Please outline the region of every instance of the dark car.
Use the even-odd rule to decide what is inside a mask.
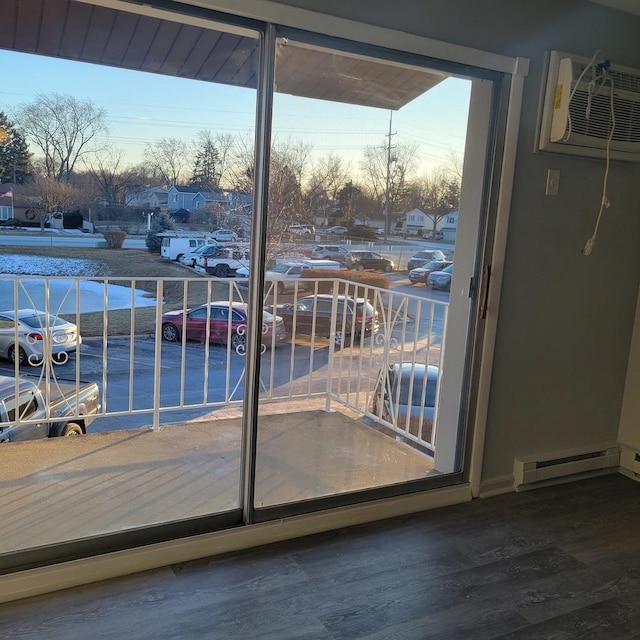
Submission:
[[[288,304],[278,305],[276,309],[277,316],[283,319],[287,332],[291,335],[313,335],[327,338],[331,338],[331,320],[334,309],[334,296],[330,294],[320,294],[303,297],[294,304]],[[338,295],[335,311],[336,315],[335,325],[336,329],[334,338],[337,345],[341,346],[348,343],[352,337],[360,336],[364,330],[365,335],[377,332],[378,328],[377,312],[367,299]]]
[[[446,258],[445,254],[439,249],[433,250],[421,250],[409,259],[407,266],[408,270],[410,270],[422,266],[427,263],[434,260],[445,260]]]
[[[234,349],[244,348],[246,339],[247,319],[247,303],[223,301],[217,301],[190,309],[173,311],[164,313],[162,317],[162,339],[172,342],[181,340],[184,332],[187,340],[205,341],[207,336],[207,317],[209,321],[209,342],[223,344],[230,343]],[[273,342],[277,343],[285,339],[287,335],[283,319],[264,311],[262,332],[263,343],[268,346]]]
[[[435,271],[430,274],[427,279],[427,285],[434,289],[448,291],[450,291],[453,269],[453,264],[451,264],[440,271]]]
[[[442,270],[451,264],[451,261],[441,260],[434,260],[436,261],[431,261],[420,267],[413,269],[409,272],[409,279],[412,284],[416,284],[421,283],[426,285],[428,276],[433,272]]]
[[[395,266],[392,260],[385,258],[379,254],[374,252],[363,250],[354,250],[349,252],[348,267],[361,271],[366,270],[375,270],[379,271],[390,272],[394,270]]]
[[[373,394],[373,402],[372,413],[399,428],[406,429],[413,435],[430,443],[432,436],[439,372],[438,366],[404,362],[380,371],[378,382]]]

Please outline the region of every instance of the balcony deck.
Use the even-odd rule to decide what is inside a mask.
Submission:
[[[84,437],[51,439],[9,444],[2,447],[3,461],[0,470],[0,519],[4,533],[0,539],[0,554],[113,532],[221,512],[238,507],[241,421],[236,409],[230,408],[213,412],[207,420],[165,427],[158,431],[142,429],[91,434]],[[256,502],[258,506],[279,504],[425,477],[433,467],[431,458],[363,423],[357,413],[337,404],[334,412],[324,412],[322,398],[307,399],[263,406],[259,425]]]

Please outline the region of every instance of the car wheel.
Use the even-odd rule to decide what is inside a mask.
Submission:
[[[229,269],[228,265],[224,264],[220,264],[216,266],[214,273],[215,277],[222,278],[226,278],[229,274]]]
[[[169,342],[174,342],[178,341],[179,337],[179,332],[177,328],[174,324],[169,323],[162,325],[162,335],[163,339]]]
[[[18,363],[20,366],[28,363],[26,353],[22,347],[18,347]],[[16,353],[15,346],[13,345],[9,347],[8,354],[9,359],[14,365],[16,358]]]
[[[361,271],[360,272],[364,271],[364,265],[360,263],[358,263],[355,267],[357,271]]]
[[[244,348],[246,343],[246,336],[238,334],[239,333],[234,333],[231,338],[231,344],[234,350],[238,350],[238,348]]]
[[[385,265],[384,270],[387,274],[388,273],[392,271],[392,269],[391,265]]]
[[[61,434],[63,436],[74,436],[83,435],[84,433],[81,426],[73,422],[71,422],[66,424]]]

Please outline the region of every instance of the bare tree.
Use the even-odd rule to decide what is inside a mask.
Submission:
[[[328,208],[336,205],[339,191],[349,182],[350,170],[350,165],[344,163],[341,157],[333,154],[329,154],[318,162],[312,169],[306,184],[305,195],[305,205],[308,205],[310,217],[319,212],[325,213]]]
[[[185,180],[190,162],[190,156],[188,144],[178,138],[162,138],[146,144],[144,155],[145,155],[145,162],[151,171],[161,175],[165,185],[170,186],[178,184]]]
[[[380,209],[384,206],[386,198],[387,176],[389,180],[389,199],[393,206],[389,206],[391,211],[395,208],[402,207],[406,204],[407,191],[410,178],[415,168],[418,144],[414,142],[393,145],[391,152],[391,157],[389,162],[387,146],[374,147],[370,146],[365,148],[364,157],[361,166],[364,176],[364,185],[369,191],[372,197],[379,203]]]
[[[231,162],[232,162],[233,150],[236,144],[236,139],[231,133],[218,133],[213,136],[214,143],[218,151],[219,159],[219,168],[220,182],[221,186],[228,188],[232,188],[234,184],[229,184],[228,179],[228,175]]]
[[[15,119],[27,137],[31,141],[42,151],[44,158],[44,171],[47,178],[68,182],[78,160],[88,153],[96,150],[97,137],[106,132],[106,111],[90,101],[62,94],[38,95],[35,102],[21,105],[16,112]]]
[[[79,191],[68,183],[60,182],[52,178],[43,176],[36,176],[25,190],[25,199],[30,203],[30,208],[34,211],[36,218],[40,223],[41,230],[44,230],[44,225],[49,219],[51,214],[58,212],[63,212],[80,203],[82,197]]]
[[[125,193],[128,182],[126,174],[123,172],[121,167],[124,156],[124,150],[112,147],[108,147],[84,160],[86,168],[103,200],[108,204],[123,204],[125,199]]]
[[[433,238],[435,238],[439,222],[452,211],[458,209],[460,194],[460,182],[457,176],[453,175],[449,167],[434,169],[432,173],[414,181],[411,185],[411,205],[421,209],[432,221]]]

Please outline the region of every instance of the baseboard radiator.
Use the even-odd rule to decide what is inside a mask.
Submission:
[[[527,457],[520,457],[515,459],[513,472],[514,480],[514,487],[516,491],[577,479],[586,475],[592,475],[599,472],[616,471],[620,463],[620,446],[616,443],[609,443],[602,445],[579,448],[566,451]]]

